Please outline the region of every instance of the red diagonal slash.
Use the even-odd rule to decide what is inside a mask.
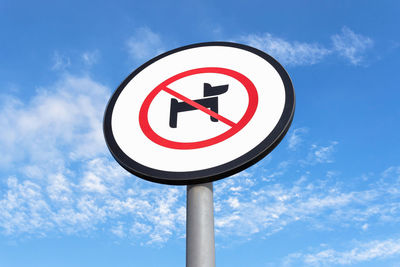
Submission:
[[[217,119],[230,126],[233,127],[237,124],[233,122],[228,119],[209,109],[184,96],[173,90],[167,87],[163,87],[165,88],[161,89],[168,93],[194,107]]]

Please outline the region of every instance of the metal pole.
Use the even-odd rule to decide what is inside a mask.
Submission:
[[[192,185],[187,185],[187,210],[186,243],[186,267],[215,267],[215,252],[214,229],[213,200],[213,184],[211,183]]]

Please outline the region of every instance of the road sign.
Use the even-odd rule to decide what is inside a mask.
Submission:
[[[260,50],[240,44],[224,42],[209,42],[190,45],[171,50],[148,61],[128,76],[118,88],[109,101],[104,118],[104,132],[107,144],[113,156],[125,169],[142,178],[155,182],[167,184],[192,184],[210,182],[232,175],[250,166],[268,154],[282,139],[288,130],[294,114],[295,100],[294,92],[289,76],[280,64],[270,56]]]

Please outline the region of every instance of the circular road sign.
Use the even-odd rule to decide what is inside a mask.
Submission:
[[[287,132],[293,118],[295,106],[295,97],[291,80],[282,66],[273,58],[260,50],[240,44],[225,42],[209,42],[189,45],[172,50],[155,57],[138,68],[125,79],[111,97],[105,112],[103,129],[107,145],[117,162],[128,171],[144,179],[154,182],[178,185],[211,182],[234,174],[254,164],[273,150]]]

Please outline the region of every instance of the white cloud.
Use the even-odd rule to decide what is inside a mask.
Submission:
[[[334,149],[334,147],[339,143],[337,142],[332,142],[331,145],[327,146],[320,146],[314,145],[312,146],[313,154],[314,157],[317,162],[332,162],[331,155]]]
[[[333,161],[333,157],[332,157],[338,143],[337,141],[332,141],[329,145],[325,146],[321,146],[314,144],[311,145],[309,153],[306,159],[304,160],[300,160],[301,163],[306,164],[327,163],[332,163]]]
[[[59,202],[62,204],[69,204],[72,198],[72,193],[71,184],[66,178],[63,174],[59,173],[56,174],[53,174],[49,176],[49,180],[48,185],[46,189],[47,189],[48,196],[52,201]]]
[[[6,187],[0,187],[0,230],[5,235],[26,235],[43,236],[56,232],[68,234],[93,231],[101,224],[112,223],[108,231],[118,236],[125,236],[135,237],[140,234],[147,243],[165,242],[175,234],[180,233],[185,219],[184,206],[182,200],[183,192],[181,188],[169,188],[144,182],[130,176],[110,157],[105,145],[102,132],[102,116],[110,93],[109,89],[88,77],[65,75],[57,83],[39,90],[33,98],[25,104],[15,98],[8,97],[6,102],[2,103],[0,111],[0,127],[8,130],[0,132],[0,146],[3,153],[9,157],[0,157],[0,172],[7,182]],[[115,220],[125,224],[114,224]]]
[[[132,58],[136,60],[147,60],[156,55],[161,53],[165,50],[160,35],[154,32],[150,29],[146,27],[142,27],[137,30],[133,36],[129,38],[126,44],[128,49],[128,51]]]
[[[368,49],[373,48],[373,41],[371,38],[355,33],[347,27],[343,27],[342,33],[331,35],[332,47],[318,43],[313,43],[294,41],[289,41],[279,37],[275,36],[270,33],[256,34],[250,34],[237,38],[238,42],[243,42],[266,52],[275,58],[284,65],[298,66],[303,65],[311,65],[319,63],[325,59],[328,55],[338,55],[345,58],[353,65],[358,65],[363,62],[364,56]]]
[[[215,214],[216,218],[215,225],[219,238],[243,237],[247,239],[255,233],[260,236],[270,235],[289,227],[296,222],[304,223],[312,231],[324,229],[354,228],[356,230],[368,231],[372,226],[376,227],[381,224],[391,225],[399,223],[400,209],[400,191],[390,190],[400,186],[400,179],[396,171],[398,167],[391,167],[375,178],[375,182],[370,184],[363,190],[349,190],[351,181],[347,181],[345,186],[337,184],[337,177],[329,179],[324,178],[318,179],[307,179],[302,175],[297,179],[292,178],[290,184],[285,181],[263,184],[258,181],[260,175],[249,177],[236,177],[217,182],[215,186]],[[228,192],[229,188],[241,188],[241,190]],[[252,183],[245,182],[250,178]]]
[[[103,111],[109,96],[109,89],[87,77],[79,77],[67,75],[49,88],[42,88],[32,100],[25,104],[16,99],[6,102],[0,109],[1,118],[0,127],[8,130],[0,132],[0,142],[2,149],[7,152],[8,157],[1,157],[0,166],[13,166],[24,162],[25,171],[34,177],[41,174],[39,166],[45,166],[47,171],[51,168],[63,168],[70,159],[83,159],[93,157],[101,152],[105,153],[105,147],[101,129]]]
[[[64,70],[69,67],[70,67],[71,63],[71,61],[69,57],[57,51],[55,51],[52,59],[53,61],[52,70]]]
[[[228,202],[230,207],[235,209],[240,207],[240,203],[238,199],[239,198],[233,197],[229,197],[227,201]]]
[[[346,251],[339,251],[332,249],[326,249],[316,253],[310,254],[295,253],[288,256],[286,260],[286,266],[332,266],[332,264],[339,265],[347,265],[354,264],[376,260],[381,260],[396,255],[400,255],[400,239],[388,239],[386,240],[376,240],[365,243],[359,243],[351,249]],[[302,265],[299,261],[303,263]],[[291,263],[295,262],[295,264]]]
[[[396,166],[392,166],[388,168],[382,173],[382,177],[383,179],[388,178],[396,177],[394,178],[397,179],[398,182],[400,182],[400,167]]]
[[[308,220],[308,217],[317,216],[323,212],[329,212],[346,206],[355,201],[357,194],[351,193],[318,193],[320,189],[316,189],[314,185],[306,184],[302,186],[294,185],[288,188],[278,184],[268,187],[264,187],[260,189],[248,188],[251,193],[238,195],[228,198],[227,202],[217,197],[217,205],[220,206],[219,211],[216,215],[216,229],[223,235],[227,236],[232,235],[247,236],[262,231],[266,234],[271,234],[281,229],[292,222],[300,220]]]
[[[86,174],[81,184],[82,187],[85,191],[102,193],[106,193],[107,189],[103,183],[101,178],[90,172]]]
[[[331,53],[331,51],[316,43],[312,43],[290,42],[278,37],[274,36],[269,33],[259,35],[255,34],[250,34],[246,36],[239,38],[239,41],[242,41],[249,45],[257,48],[266,52],[276,58],[280,62],[285,65],[310,65],[315,64],[319,62],[326,56]]]
[[[303,127],[304,128],[297,128],[292,131],[288,139],[288,148],[291,150],[296,150],[298,147],[303,141],[302,136],[308,132],[308,129]]]
[[[97,50],[93,50],[95,51],[87,51],[81,54],[81,59],[83,62],[85,64],[89,66],[93,65],[93,64],[97,63],[100,57],[100,52]]]
[[[354,65],[358,65],[363,62],[364,58],[363,54],[365,51],[373,46],[373,41],[371,38],[355,33],[347,27],[343,27],[341,33],[332,36],[333,47],[334,51],[336,51],[342,56],[350,61]]]
[[[135,222],[132,226],[130,230],[130,234],[131,233],[135,235],[145,235],[149,233],[152,229],[152,227],[142,223]],[[159,235],[157,236],[157,240],[153,239],[150,241],[154,243],[156,241],[162,241],[162,237],[161,239]]]
[[[50,209],[49,205],[42,199],[40,186],[30,181],[26,181],[19,183],[18,179],[14,177],[10,177],[7,181],[8,190],[4,197],[0,199],[0,226],[4,229],[4,233],[11,234],[17,231],[32,232],[39,228],[46,228],[52,225],[52,223],[48,221],[46,215]],[[15,229],[17,225],[18,230]]]
[[[139,238],[147,244],[165,243],[173,236],[180,236],[184,234],[185,210],[183,201],[184,193],[183,188],[179,188],[153,185],[149,186],[146,182],[130,177],[114,162],[105,158],[96,158],[96,165],[86,161],[81,171],[70,172],[69,176],[57,175],[48,175],[48,180],[40,181],[25,180],[10,176],[6,189],[0,198],[0,228],[3,234],[10,235],[22,235],[45,236],[54,232],[68,234],[73,234],[84,232],[99,231],[98,227],[104,228],[119,237]],[[96,184],[90,185],[89,190],[84,182],[88,177],[84,174],[97,175]],[[109,171],[99,175],[98,168]]]
[[[115,235],[120,238],[122,238],[126,237],[126,231],[125,231],[123,223],[119,222],[117,225],[112,227],[110,231]]]

